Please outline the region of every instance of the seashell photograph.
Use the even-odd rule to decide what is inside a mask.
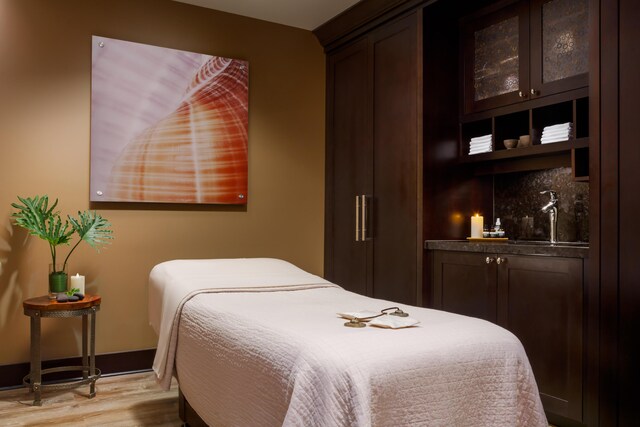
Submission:
[[[91,134],[91,159],[90,200],[94,202],[135,202],[213,204],[247,204],[248,88],[248,62],[240,60],[201,54],[119,40],[92,36]]]

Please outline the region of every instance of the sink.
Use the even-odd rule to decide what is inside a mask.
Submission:
[[[547,246],[564,247],[570,247],[589,248],[589,242],[556,242],[555,244],[551,244],[549,241],[533,240],[510,240],[508,243],[512,244],[523,245]]]

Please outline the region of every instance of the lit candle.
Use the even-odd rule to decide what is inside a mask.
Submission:
[[[70,279],[70,289],[75,289],[73,288],[79,289],[78,293],[84,294],[85,292],[85,276],[79,275],[79,273],[78,272],[75,276],[71,276]]]
[[[483,236],[483,216],[480,216],[477,212],[475,215],[471,217],[471,235],[469,235],[473,238],[482,238]]]

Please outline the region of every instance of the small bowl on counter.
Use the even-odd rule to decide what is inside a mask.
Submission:
[[[505,139],[503,142],[504,145],[506,149],[511,149],[516,148],[516,147],[518,144],[518,140],[516,139]]]
[[[517,143],[517,146],[518,148],[527,147],[531,145],[531,136],[529,135],[521,135]]]

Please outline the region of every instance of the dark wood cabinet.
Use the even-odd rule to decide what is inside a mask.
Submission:
[[[370,136],[370,112],[366,104],[370,90],[367,77],[369,65],[368,48],[368,40],[364,38],[339,51],[328,56],[327,131],[325,230],[325,276],[349,290],[365,295],[368,289],[366,272],[368,264],[366,247],[355,230],[356,220],[355,199],[362,194],[371,194],[371,182],[368,178],[372,164]]]
[[[497,255],[496,260],[501,259],[501,264],[497,266],[498,324],[513,332],[521,341],[527,353],[536,379],[543,404],[546,412],[582,422],[583,334],[583,259],[535,256]]]
[[[442,310],[484,319],[496,323],[497,321],[497,308],[496,263],[486,263],[491,258],[482,253],[464,252],[433,251],[433,297],[434,307]]]
[[[325,230],[325,276],[346,289],[363,294],[416,305],[422,280],[420,215],[421,201],[421,135],[419,131],[421,122],[420,83],[421,45],[418,32],[420,13],[414,12],[376,28],[354,41],[327,54],[327,158]]]
[[[532,367],[546,412],[550,415],[579,422],[583,420],[583,271],[583,260],[578,258],[444,251],[432,251],[433,300],[435,308],[492,321],[514,333],[522,342]]]
[[[461,21],[462,47],[463,113],[468,114],[547,96],[588,86],[588,0],[521,0],[515,1],[499,2]]]
[[[461,105],[459,158],[465,163],[474,163],[478,175],[563,167],[571,167],[576,181],[587,181],[589,177],[589,108],[588,85],[589,47],[589,9],[588,0],[522,0],[496,3],[461,20]],[[542,144],[541,139],[545,127],[571,122],[571,129],[566,141]],[[490,152],[472,154],[470,140],[491,134],[492,143]],[[517,139],[527,134],[532,142],[530,146],[508,149],[503,145],[506,139]]]
[[[531,0],[530,11],[530,80],[529,97],[533,99],[588,86],[589,56],[589,0]]]
[[[519,0],[497,10],[495,5],[463,20],[461,25],[463,65],[463,107],[466,114],[511,104],[522,101],[529,89],[529,13],[528,2]]]

